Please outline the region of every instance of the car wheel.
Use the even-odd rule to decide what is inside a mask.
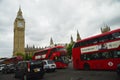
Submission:
[[[3,75],[4,74],[7,74],[7,71],[6,70],[2,70]]]
[[[5,75],[6,74],[9,72],[5,71]]]
[[[84,64],[84,70],[90,70],[90,68],[89,64]]]
[[[16,72],[14,76],[16,79],[17,77]]]
[[[43,79],[44,78],[44,74],[40,76],[40,79]]]
[[[4,74],[4,70],[2,70],[3,75]]]
[[[28,80],[27,75],[25,73],[22,78],[22,80]]]
[[[17,78],[16,74],[14,77],[15,78]]]
[[[55,72],[55,69],[53,69],[52,72]]]
[[[117,68],[117,75],[120,75],[120,68]]]

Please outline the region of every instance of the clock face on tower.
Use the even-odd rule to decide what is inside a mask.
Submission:
[[[24,27],[24,25],[22,21],[18,21],[17,26],[20,27]]]

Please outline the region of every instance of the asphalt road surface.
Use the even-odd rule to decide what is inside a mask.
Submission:
[[[68,69],[58,69],[54,72],[50,72],[45,74],[44,78],[41,80],[120,80],[120,76],[117,75],[116,72],[112,71],[89,71],[79,70],[75,70],[73,69],[71,64],[70,64]],[[4,74],[0,73],[0,80],[19,80],[17,79],[14,78],[14,74]]]

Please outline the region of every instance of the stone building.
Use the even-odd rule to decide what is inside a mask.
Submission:
[[[107,32],[111,30],[109,26],[107,25],[103,25],[105,26],[101,27],[101,33],[103,33]]]
[[[52,38],[51,36],[50,42],[50,46],[54,45],[54,43]]]
[[[43,48],[33,46],[35,45],[31,46],[28,46],[28,44],[26,48],[25,46],[25,52],[27,56],[33,56],[34,53],[39,50],[42,50]]]
[[[82,40],[81,39],[81,38],[77,29],[77,37],[76,41]]]

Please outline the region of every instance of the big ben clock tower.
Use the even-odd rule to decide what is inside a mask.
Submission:
[[[25,52],[24,46],[25,42],[25,21],[22,15],[22,12],[20,7],[19,10],[17,14],[17,16],[14,22],[14,43],[13,52],[13,56],[16,56],[18,54],[16,53],[20,53],[24,54]]]

